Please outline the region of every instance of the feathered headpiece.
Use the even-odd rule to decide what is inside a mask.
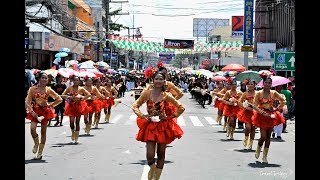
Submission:
[[[159,68],[164,67],[164,63],[161,61],[157,63],[157,67]]]
[[[273,73],[265,70],[264,70],[260,72],[260,77],[262,78],[273,75]]]
[[[242,84],[247,85],[249,81],[249,79],[245,79],[242,83]]]
[[[228,77],[227,76],[226,81],[227,83],[231,83],[231,82],[233,79],[234,78]]]
[[[157,71],[154,67],[151,67],[147,68],[144,72],[145,79],[146,78],[151,79],[156,72]]]

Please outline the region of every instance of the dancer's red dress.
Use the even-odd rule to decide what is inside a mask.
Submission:
[[[102,109],[106,108],[108,104],[107,103],[108,99],[107,101],[106,97],[110,96],[108,91],[102,86],[98,87],[100,88],[97,88],[102,95],[104,95],[104,97],[102,100],[101,98],[99,99],[100,103],[100,109],[101,107],[100,112],[101,110]]]
[[[224,105],[223,116],[229,116],[227,117],[233,116],[237,116],[237,114],[239,110],[239,106],[237,102],[234,102],[235,103],[237,104],[235,105],[230,105],[226,104]],[[236,94],[231,95],[231,90],[228,90],[225,95],[224,94],[223,100],[230,101],[232,97],[233,98],[237,101],[241,97],[242,93],[241,91],[236,90]]]
[[[118,96],[118,91],[113,87],[112,86],[109,90],[106,86],[106,89],[109,93],[109,95],[110,93],[109,98],[106,99],[106,106],[107,108],[112,107],[115,103],[114,99],[116,98],[113,98]]]
[[[39,116],[37,117],[43,116],[44,118],[41,122],[41,124],[45,125],[50,120],[56,117],[55,110],[54,112],[54,107],[61,103],[62,102],[62,98],[53,90],[49,87],[46,87],[44,93],[40,93],[39,90],[39,86],[37,85],[30,88],[26,99],[26,103],[30,106],[31,104],[33,111]],[[26,119],[30,120],[34,122],[40,123],[38,120],[31,115],[31,112],[28,112],[26,118]],[[48,104],[48,97],[51,97],[56,100],[49,106],[46,104]],[[47,105],[43,105],[44,104],[45,104]]]
[[[223,111],[224,109],[225,104],[221,102],[223,101],[219,100],[219,98],[222,99],[227,91],[227,88],[224,88],[221,90],[216,94],[218,98],[216,100],[218,101],[218,105],[217,106],[218,110]]]
[[[92,100],[91,98],[87,100],[86,99],[87,107],[84,111],[84,114],[99,112],[101,111],[101,102],[99,99],[99,97],[103,96],[101,94],[95,86],[92,86],[92,90],[89,92],[90,94],[95,96]],[[87,91],[89,90],[87,89],[86,89]]]
[[[240,109],[237,115],[238,120],[242,122],[252,124],[252,122],[253,110],[248,110],[241,106],[240,105]],[[254,95],[252,96],[250,96],[248,92],[244,92],[242,96],[240,97],[239,102],[241,104],[245,101],[247,100],[249,103],[253,104]]]
[[[154,141],[158,143],[165,144],[169,144],[177,138],[179,139],[183,136],[183,131],[180,127],[176,122],[177,117],[178,117],[183,113],[185,109],[182,104],[177,101],[170,93],[164,92],[163,95],[163,100],[157,103],[150,100],[150,94],[151,90],[144,90],[141,95],[136,101],[133,105],[132,108],[136,115],[138,116],[136,121],[139,128],[138,134],[136,136],[136,140],[144,142],[150,141]],[[139,109],[139,108],[143,103],[147,103],[148,114],[153,116],[161,114],[165,114],[167,116],[166,120],[158,122],[153,122],[148,120]],[[170,117],[166,113],[166,108],[168,108],[168,103],[172,104],[178,109]]]
[[[69,98],[65,102],[65,110],[64,115],[72,117],[75,117],[80,116],[86,114],[88,108],[87,105],[86,101],[82,100],[73,100]],[[79,86],[77,92],[74,92],[73,87],[74,86],[69,86],[63,93],[63,95],[76,96],[79,94],[87,96],[91,94],[90,93],[82,87]]]
[[[252,123],[253,125],[262,129],[273,128],[273,127],[285,122],[284,118],[279,111],[280,108],[281,110],[286,103],[286,101],[277,91],[273,90],[270,90],[270,96],[267,98],[264,97],[264,90],[257,91],[254,100],[254,105],[259,108],[268,113],[274,115],[274,118],[262,115],[256,111],[253,112]],[[279,100],[280,104],[275,109],[273,106],[275,100]]]
[[[214,101],[214,108],[218,108],[221,102],[218,98],[218,97],[219,96],[215,95],[216,97]],[[213,90],[213,94],[215,94],[219,93],[223,88],[220,89],[216,88]]]

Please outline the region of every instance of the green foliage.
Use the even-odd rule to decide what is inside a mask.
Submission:
[[[120,24],[113,22],[112,21],[110,17],[109,23],[109,32],[113,33],[115,31],[120,31],[124,29],[128,29],[128,27],[123,25],[124,24]],[[109,12],[109,15],[111,16],[115,16],[121,12],[122,10],[123,9],[119,9]]]

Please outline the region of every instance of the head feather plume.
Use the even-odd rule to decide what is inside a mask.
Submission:
[[[151,79],[156,72],[156,69],[153,67],[148,67],[144,72],[145,79],[146,78]]]

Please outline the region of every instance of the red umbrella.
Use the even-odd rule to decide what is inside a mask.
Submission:
[[[239,64],[229,64],[223,68],[222,67],[222,71],[236,71],[241,72],[246,70],[246,69],[243,65]]]
[[[223,76],[215,76],[211,79],[217,81],[223,81],[227,79]]]

